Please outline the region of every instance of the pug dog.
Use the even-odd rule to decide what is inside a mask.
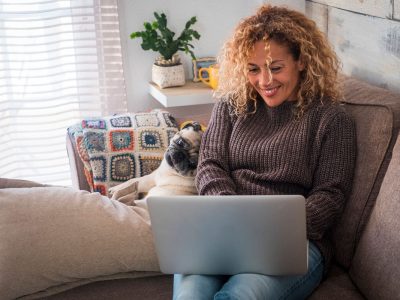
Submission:
[[[159,167],[150,174],[137,178],[131,179],[119,185],[113,187],[108,190],[113,199],[124,202],[129,202],[133,205],[132,200],[139,199],[138,195],[144,193],[148,196],[161,195],[193,195],[197,193],[194,180],[196,176],[200,145],[203,132],[201,125],[197,122],[193,122],[185,125],[180,131],[176,133],[170,141],[169,146]]]

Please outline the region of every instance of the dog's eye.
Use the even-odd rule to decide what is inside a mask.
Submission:
[[[184,149],[186,149],[190,148],[190,146],[185,140],[180,137],[181,138],[176,139],[174,142],[176,145]]]

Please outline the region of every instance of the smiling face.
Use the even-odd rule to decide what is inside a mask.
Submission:
[[[270,107],[276,107],[286,101],[295,101],[299,83],[300,73],[304,68],[304,67],[300,60],[296,61],[287,46],[281,45],[272,40],[269,43],[269,56],[265,48],[265,42],[263,41],[256,42],[254,49],[248,61],[248,79],[250,83],[260,95],[266,104]]]

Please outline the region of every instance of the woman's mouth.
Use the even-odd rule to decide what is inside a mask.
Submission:
[[[272,97],[276,95],[278,91],[278,88],[280,87],[273,87],[275,88],[260,89],[261,93],[267,97]]]

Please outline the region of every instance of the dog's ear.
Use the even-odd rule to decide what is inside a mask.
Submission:
[[[198,122],[194,121],[186,121],[188,122],[184,122],[181,126],[181,130],[189,127],[194,127],[192,128],[196,131],[204,131],[204,127]]]

